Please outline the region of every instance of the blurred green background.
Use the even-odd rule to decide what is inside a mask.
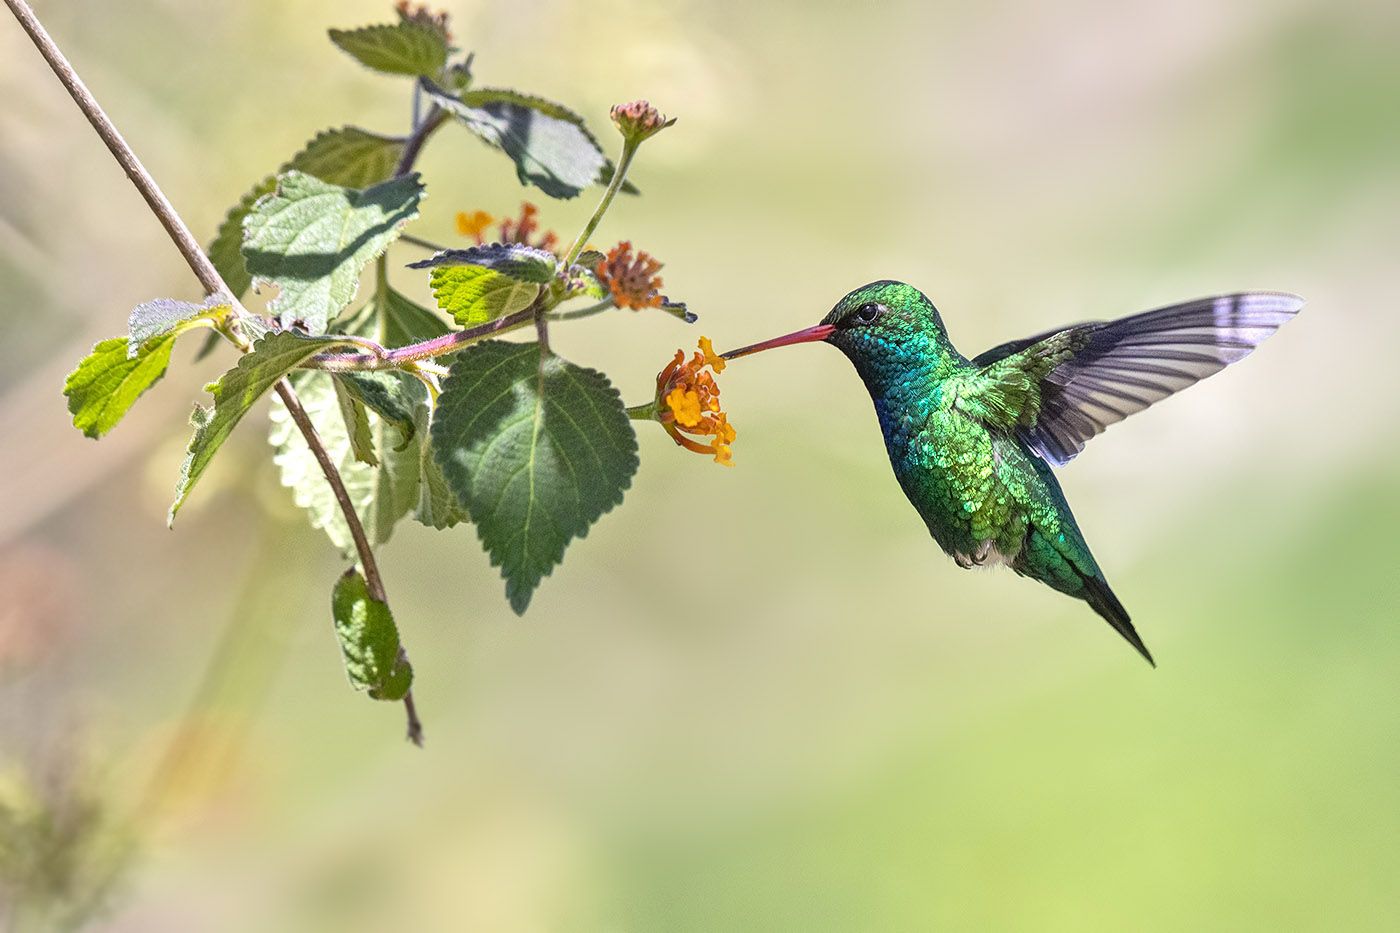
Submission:
[[[155,296],[197,297],[197,286],[119,171],[8,17],[0,17],[0,823],[0,918],[49,906],[115,931],[1182,929],[1387,929],[1400,909],[1400,474],[1396,247],[1400,240],[1400,6],[1309,0],[935,4],[461,1],[448,6],[482,82],[539,92],[578,108],[603,132],[609,104],[646,95],[680,123],[646,148],[633,177],[646,193],[611,212],[597,240],[630,238],[665,261],[666,288],[702,315],[696,330],[659,315],[623,314],[555,330],[561,353],[609,372],[630,402],[644,400],[660,364],[703,332],[728,347],[815,322],[847,290],[874,278],[901,277],[930,293],[967,352],[1056,325],[1244,287],[1291,289],[1310,299],[1306,311],[1243,365],[1110,431],[1061,475],[1088,539],[1162,667],[1151,671],[1086,607],[1003,572],[961,573],[941,555],[892,479],[868,400],[847,361],[826,347],[803,347],[730,369],[721,381],[738,437],[734,470],[721,470],[641,425],[642,467],[625,504],[574,546],[519,620],[468,527],[440,536],[407,522],[383,551],[387,587],[416,665],[427,750],[404,744],[398,707],[374,705],[346,687],[328,621],[328,589],[342,566],[278,486],[258,418],[245,422],[170,533],[163,520],[186,437],[185,414],[229,356],[191,364],[198,340],[183,343],[171,373],[100,446],[72,430],[58,389],[92,341],[120,331],[130,307]],[[324,28],[386,20],[379,1],[36,3],[53,33],[189,221],[206,241],[229,203],[321,128],[348,122],[391,133],[407,129],[407,83],[366,73],[325,41]],[[517,186],[510,163],[449,129],[421,163],[431,192],[418,234],[449,241],[457,209],[511,213],[525,197],[568,236],[596,197],[553,203]],[[424,286],[405,270],[394,281],[420,297]]]

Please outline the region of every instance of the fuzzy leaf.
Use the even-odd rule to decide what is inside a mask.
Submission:
[[[371,434],[379,455],[379,467],[373,467],[357,460],[331,377],[323,373],[301,372],[292,376],[293,385],[331,460],[337,466],[349,496],[371,543],[378,545],[388,541],[397,522],[411,512],[418,503],[421,449],[418,435],[404,445],[400,432],[369,413]],[[332,543],[344,556],[353,557],[355,550],[349,528],[315,457],[279,399],[274,398],[270,409],[271,427],[269,435],[282,485],[291,489],[295,504],[306,510],[311,526],[323,530]]]
[[[461,250],[444,250],[425,260],[411,264],[410,268],[432,268],[431,285],[440,308],[450,314],[461,325],[481,324],[528,307],[539,293],[541,285],[552,280],[556,266],[554,254],[531,247],[517,244],[493,244]]]
[[[156,299],[137,306],[131,313],[128,323],[128,355],[133,357],[137,355],[142,345],[155,338],[172,332],[178,335],[199,320],[221,318],[232,311],[226,299],[216,296],[211,296],[199,304],[171,299]]]
[[[332,595],[332,613],[348,679],[356,690],[367,691],[372,699],[400,701],[411,687],[413,676],[411,665],[400,653],[400,636],[388,605],[370,596],[366,580],[354,567],[337,580]]]
[[[522,281],[476,266],[444,266],[434,270],[431,280],[432,287],[440,308],[453,315],[457,323],[468,326],[484,323],[529,307],[540,292],[541,285]]]
[[[141,395],[163,376],[168,365],[174,342],[174,334],[168,334],[147,342],[134,357],[129,356],[128,337],[114,337],[99,342],[66,379],[63,391],[75,426],[90,438],[100,438],[116,425]]]
[[[276,382],[317,353],[335,345],[338,341],[332,337],[307,337],[292,332],[280,331],[268,335],[255,343],[251,351],[239,359],[238,364],[205,388],[215,396],[213,409],[196,407],[191,419],[195,432],[190,441],[169,516],[170,523],[219,448],[241,419]]]
[[[279,169],[279,173],[295,169],[332,184],[360,190],[391,178],[403,152],[404,143],[401,138],[382,136],[351,126],[321,132]],[[234,294],[241,297],[250,287],[252,279],[246,268],[241,250],[244,236],[243,221],[258,200],[276,189],[276,176],[268,176],[253,187],[227,214],[209,248],[210,258]]]
[[[510,243],[495,243],[462,249],[452,249],[439,251],[429,258],[409,264],[409,268],[418,269],[468,265],[480,267],[506,275],[521,281],[541,284],[549,282],[556,272],[558,261],[553,253],[527,245]]]
[[[437,78],[443,74],[449,52],[449,45],[444,31],[431,25],[405,18],[397,24],[369,26],[351,30],[331,29],[329,35],[332,42],[366,67],[383,73]]]
[[[610,164],[597,141],[587,129],[581,116],[554,102],[506,89],[469,90],[458,96],[425,81],[425,90],[436,103],[454,115],[477,136],[506,153],[516,165],[518,178],[522,184],[535,186],[551,197],[568,199],[576,196],[585,188],[600,181]]]
[[[116,425],[141,395],[163,376],[167,368],[176,337],[205,319],[226,315],[231,308],[224,302],[213,297],[200,304],[160,298],[138,306],[129,317],[129,337],[115,337],[99,342],[66,379],[64,390],[75,427],[91,438],[99,438]]]
[[[540,351],[539,345],[487,341],[462,351],[445,382],[431,429],[431,447],[444,477],[473,521],[494,565],[501,566],[509,601],[517,613],[523,612],[540,580],[554,569],[571,539],[584,535],[600,516],[620,502],[638,466],[637,441],[618,393],[602,374]]]
[[[252,277],[278,285],[282,292],[272,305],[286,328],[298,320],[314,333],[321,333],[355,295],[362,266],[385,250],[407,222],[417,217],[423,189],[416,173],[358,191],[327,183],[296,170],[280,175],[277,192],[260,200],[245,220],[244,259]]]

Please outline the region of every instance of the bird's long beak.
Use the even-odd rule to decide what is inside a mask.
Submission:
[[[761,351],[799,343],[823,341],[836,329],[832,324],[819,324],[791,333],[720,354],[726,359],[733,359]]]

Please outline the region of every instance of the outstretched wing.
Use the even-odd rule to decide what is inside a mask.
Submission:
[[[1004,344],[975,357],[979,385],[1018,390],[1032,397],[1018,407],[1018,427],[1027,444],[1048,461],[1062,465],[1077,455],[1088,441],[1111,425],[1242,359],[1300,310],[1304,300],[1295,295],[1276,292],[1251,292],[1209,298],[1155,310],[1109,322],[1091,322]]]

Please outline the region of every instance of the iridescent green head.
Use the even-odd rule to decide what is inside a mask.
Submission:
[[[723,354],[730,359],[758,351],[803,342],[824,341],[837,347],[850,359],[873,393],[889,391],[923,377],[943,374],[951,363],[963,360],[952,347],[938,311],[924,294],[909,284],[884,279],[861,287],[842,297],[819,325]]]

